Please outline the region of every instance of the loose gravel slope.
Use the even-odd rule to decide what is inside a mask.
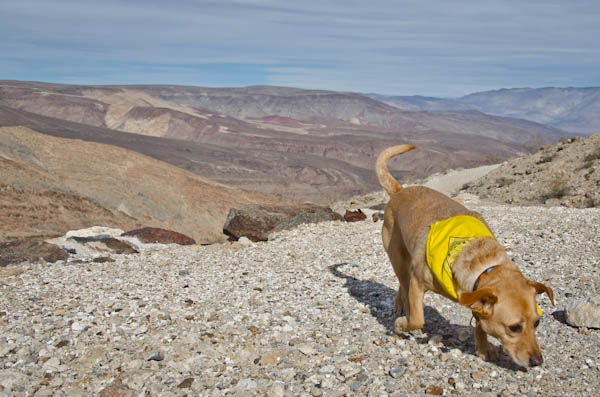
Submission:
[[[170,395],[353,396],[418,395],[422,393],[512,395],[595,395],[600,384],[600,330],[573,328],[565,324],[562,311],[569,300],[596,295],[600,285],[600,209],[487,206],[473,203],[472,207],[481,211],[526,276],[553,287],[557,305],[553,308],[546,296],[537,298],[544,313],[537,337],[546,359],[542,367],[526,370],[515,367],[505,355],[497,362],[486,362],[475,356],[469,311],[434,294],[425,296],[426,325],[422,333],[394,334],[392,308],[397,282],[380,241],[381,223],[366,222],[352,223],[327,222],[283,232],[267,243],[155,248],[131,256],[114,256],[115,262],[95,263],[86,258],[55,264],[28,264],[0,269],[0,394],[7,395]]]

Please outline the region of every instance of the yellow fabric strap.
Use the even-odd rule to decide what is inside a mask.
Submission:
[[[427,243],[427,258],[428,264],[433,274],[444,291],[457,302],[458,298],[453,282],[452,267],[457,255],[467,243],[476,238],[487,237],[495,238],[489,230],[479,219],[466,215],[459,215],[430,225],[430,230]]]

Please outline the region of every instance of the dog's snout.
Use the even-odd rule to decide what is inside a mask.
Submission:
[[[543,359],[540,353],[536,355],[530,356],[529,361],[529,366],[532,367],[541,365],[543,363]]]

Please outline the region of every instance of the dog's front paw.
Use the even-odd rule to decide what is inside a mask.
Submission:
[[[478,348],[477,351],[478,356],[487,361],[494,361],[498,359],[499,357],[499,353],[493,346],[489,345],[487,347],[483,348]]]
[[[403,317],[397,317],[394,324],[395,330],[396,333],[400,333],[408,331],[408,321],[407,317],[401,316]]]

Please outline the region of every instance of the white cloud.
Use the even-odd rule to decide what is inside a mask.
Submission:
[[[90,82],[104,79],[110,83],[129,75],[155,82],[163,75],[164,83],[184,80],[190,84],[210,84],[210,73],[217,73],[222,84],[219,65],[237,64],[236,72],[243,73],[245,64],[251,72],[245,81],[239,74],[230,80],[253,84],[266,82],[293,86],[362,91],[376,91],[397,94],[458,95],[480,87],[495,88],[520,85],[539,86],[561,81],[574,85],[599,85],[600,51],[598,46],[600,5],[596,0],[571,2],[559,0],[518,1],[500,0],[421,1],[375,0],[370,2],[349,0],[296,2],[267,0],[203,1],[107,0],[103,2],[84,0],[0,2],[0,68],[9,61],[27,63],[20,75],[11,68],[10,76],[22,79],[59,81],[67,76],[88,76]],[[65,65],[62,74],[43,66],[61,62]]]

